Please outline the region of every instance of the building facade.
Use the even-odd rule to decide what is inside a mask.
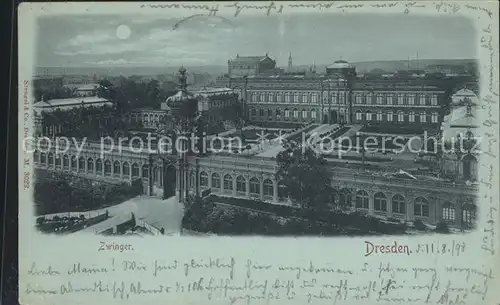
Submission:
[[[228,73],[229,77],[240,77],[260,74],[270,70],[274,70],[276,67],[276,61],[271,58],[267,54],[263,56],[241,56],[237,55],[234,59],[228,61]]]
[[[303,123],[310,122],[326,124],[340,123],[355,124],[407,124],[416,123],[430,127],[438,128],[443,118],[442,105],[446,99],[445,91],[436,87],[410,84],[402,82],[386,81],[354,81],[339,77],[323,76],[308,77],[304,76],[255,76],[242,79],[232,79],[231,84],[233,88],[239,89],[247,111],[247,118],[253,122],[294,122]]]
[[[354,172],[349,168],[335,167],[332,170],[332,183],[337,192],[335,203],[349,207],[354,210],[383,218],[395,218],[404,221],[421,220],[426,223],[435,224],[443,220],[454,226],[473,225],[476,215],[476,201],[477,185],[464,184],[459,187],[454,183],[432,180],[413,180]],[[173,195],[179,188],[178,164],[175,156],[133,152],[124,146],[121,151],[115,149],[101,156],[101,148],[99,143],[88,143],[79,154],[75,147],[57,156],[54,147],[40,146],[40,151],[34,151],[34,163],[36,168],[67,173],[97,180],[117,180],[129,183],[140,178],[146,194],[160,196],[166,193]],[[274,203],[291,204],[290,200],[280,191],[282,184],[274,178],[277,170],[276,161],[264,158],[244,158],[233,156],[215,156],[203,157],[189,156],[186,169],[188,177],[186,184],[188,192],[195,194],[210,189],[211,193],[221,196],[252,199]]]

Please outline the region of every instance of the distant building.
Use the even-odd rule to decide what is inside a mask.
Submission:
[[[333,64],[326,67],[326,75],[329,76],[334,76],[341,77],[345,79],[350,79],[356,76],[356,71],[355,67],[344,60],[338,60],[333,63]]]
[[[237,55],[237,57],[231,60],[228,60],[228,73],[230,77],[240,77],[261,74],[259,73],[264,73],[269,70],[272,70],[276,68],[276,61],[270,58],[267,54],[263,56],[245,56],[245,57]]]
[[[68,110],[79,107],[92,107],[112,106],[113,103],[104,98],[94,96],[90,97],[80,97],[60,99],[54,99],[43,101],[36,102],[33,106],[34,111],[38,115],[45,112],[51,112],[55,110]]]
[[[76,88],[74,92],[75,96],[81,97],[85,97],[96,96],[99,88],[101,86],[98,84],[86,84]]]
[[[465,67],[458,65],[430,65],[425,68],[425,73],[428,74],[436,74],[438,73],[443,74],[446,76],[458,76],[466,74],[466,70]]]

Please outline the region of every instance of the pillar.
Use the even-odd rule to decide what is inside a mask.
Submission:
[[[369,193],[368,191],[369,208],[368,213],[369,215],[373,215],[374,213],[374,193],[370,191]]]
[[[273,200],[274,202],[278,202],[279,201],[278,192],[278,185],[277,181],[273,181]]]
[[[414,198],[411,196],[407,196],[409,197],[408,199],[406,195],[405,197],[405,201],[407,213],[407,220],[409,221],[413,221],[414,219],[414,208],[413,204]]]
[[[392,198],[393,194],[391,193],[385,193],[386,197],[387,217],[390,218],[392,217]]]
[[[246,177],[246,184],[245,195],[248,199],[250,196],[250,189],[249,191],[250,182],[249,184],[250,177]]]
[[[264,197],[263,192],[263,182],[264,180],[262,176],[260,180],[259,178],[259,192],[260,197],[259,197],[262,202],[264,200],[263,195]]]
[[[232,196],[235,197],[237,196],[237,191],[236,187],[237,183],[236,182],[236,178],[237,176],[235,175],[233,176],[232,177],[232,188],[233,186],[232,192]]]

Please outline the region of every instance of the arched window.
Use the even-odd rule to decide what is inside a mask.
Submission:
[[[78,161],[78,164],[79,172],[84,172],[85,170],[85,159],[82,157],[80,157]]]
[[[251,116],[254,117],[258,114],[256,114],[256,109],[254,108],[252,108],[251,111]]]
[[[399,94],[398,97],[398,105],[404,105],[404,101],[405,97],[404,94]]]
[[[367,192],[363,190],[361,190],[356,193],[356,208],[367,209],[369,208],[369,197]]]
[[[421,197],[419,197],[415,199],[414,204],[414,215],[417,216],[428,217],[429,215],[429,206],[428,202],[425,198]]]
[[[293,116],[294,118],[298,118],[298,111],[295,107],[293,110]]]
[[[35,150],[33,154],[34,159],[34,163],[38,163],[40,161],[39,158],[39,151]]]
[[[233,188],[233,180],[231,175],[230,174],[226,174],[224,177],[224,190],[232,190]]]
[[[270,103],[274,101],[274,96],[273,92],[269,92],[268,95],[268,102],[270,102]]]
[[[77,160],[76,156],[72,156],[71,159],[71,170],[75,170],[76,172],[77,166]]]
[[[124,176],[129,176],[130,174],[130,167],[128,163],[129,162],[124,162],[122,166],[122,172]]]
[[[342,207],[346,207],[351,206],[352,196],[351,197],[351,192],[347,189],[343,188],[345,189],[341,189],[339,193],[339,205]]]
[[[420,116],[420,122],[422,123],[426,123],[426,117],[427,115],[425,111],[421,113]]]
[[[267,115],[269,119],[270,120],[271,120],[273,115],[272,110],[273,109],[268,109],[267,114]]]
[[[367,111],[366,114],[366,120],[368,121],[372,120],[372,115],[370,111]]]
[[[143,165],[142,168],[142,177],[146,179],[149,179],[149,166],[147,165]]]
[[[237,192],[244,193],[246,192],[246,179],[242,176],[238,176],[236,180],[236,184]]]
[[[289,109],[285,108],[284,113],[285,118],[288,118],[290,114],[289,111]]]
[[[415,122],[415,114],[412,110],[409,114],[409,122]]]
[[[475,220],[476,216],[476,207],[471,204],[467,204],[463,206],[462,211],[462,224],[463,224],[465,228],[470,228],[474,227]]]
[[[290,94],[291,93],[287,92],[285,94],[285,102],[288,103],[290,102]]]
[[[273,196],[273,182],[269,179],[265,179],[263,182],[263,192],[264,196]]]
[[[113,174],[118,175],[119,175],[121,171],[120,170],[120,163],[119,161],[115,161],[113,165]]]
[[[62,160],[61,155],[56,155],[55,158],[55,167],[57,168],[61,168],[62,162]]]
[[[97,159],[96,162],[96,171],[98,174],[102,174],[103,170],[103,166],[102,159]]]
[[[94,163],[92,158],[88,158],[87,161],[87,171],[88,173],[92,173],[94,168]]]
[[[310,114],[312,119],[315,119],[316,117],[316,111],[315,110],[311,110]]]
[[[139,165],[137,163],[133,163],[132,166],[132,177],[135,178],[139,177]]]
[[[293,102],[295,103],[299,103],[299,93],[297,92],[296,91],[293,95]]]
[[[445,202],[445,203],[442,208],[442,220],[450,224],[451,224],[455,223],[456,211],[452,204],[449,202]]]
[[[40,156],[41,159],[40,162],[42,165],[45,165],[47,160],[46,159],[46,155],[45,153],[41,153]]]
[[[278,92],[276,96],[276,101],[278,102],[282,102],[282,93],[280,92]]]
[[[386,197],[383,193],[379,192],[374,195],[374,210],[377,211],[383,211],[383,212],[387,211],[387,201]]]
[[[386,120],[390,122],[393,120],[393,114],[392,112],[388,112],[386,116]]]
[[[264,116],[264,109],[259,109],[259,116],[262,117]]]
[[[104,174],[107,175],[111,175],[111,161],[109,160],[105,160],[104,165]]]
[[[208,174],[205,172],[203,170],[200,174],[200,187],[208,187]]]
[[[377,113],[377,121],[382,121],[382,111],[379,110]]]
[[[49,166],[53,166],[54,164],[54,157],[53,153],[49,153],[48,156],[48,164]]]
[[[432,112],[431,118],[431,122],[434,123],[438,123],[438,113],[434,112],[433,114]]]
[[[220,188],[221,186],[221,181],[220,177],[217,173],[213,173],[211,179],[212,184],[212,188]]]
[[[250,194],[260,194],[260,184],[258,179],[254,177],[252,178],[251,178],[249,182],[250,186],[249,190],[250,192]]]
[[[399,111],[398,114],[398,122],[404,122],[404,113],[403,111]]]
[[[403,196],[399,194],[397,194],[393,196],[392,201],[392,212],[398,214],[405,214],[405,200]]]
[[[359,110],[357,110],[356,113],[356,120],[361,121],[363,119],[363,115],[361,111]]]

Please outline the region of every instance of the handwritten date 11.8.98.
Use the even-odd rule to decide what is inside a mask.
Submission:
[[[454,256],[458,256],[464,252],[466,246],[465,242],[461,242],[453,240],[452,242],[448,242],[444,243],[438,241],[430,243],[420,244],[417,245],[416,253],[423,254],[432,254],[441,255],[445,254]]]

